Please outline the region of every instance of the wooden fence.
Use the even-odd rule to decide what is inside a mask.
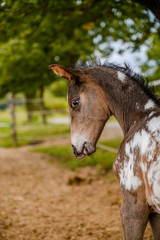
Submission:
[[[20,100],[22,101],[14,99],[14,95],[11,93],[8,94],[9,99],[5,101],[0,101],[2,104],[1,105],[1,109],[5,108],[6,107],[10,107],[11,121],[11,133],[13,141],[16,142],[17,140],[16,120],[16,113],[15,108],[16,104],[25,104],[26,102],[26,100]],[[29,110],[28,112],[28,116],[41,115],[43,123],[47,122],[46,121],[45,116],[49,114],[58,113],[64,113],[68,112],[64,109],[60,109],[50,110],[44,109],[44,102],[42,105],[42,99],[40,98],[36,98],[34,99],[27,99],[27,102],[32,103],[40,103],[40,105],[39,110]],[[158,80],[151,82],[150,85],[159,86],[160,84],[160,80]],[[1,127],[5,127],[5,124],[6,123],[1,123]],[[23,112],[22,114],[24,114]],[[3,124],[4,126],[2,126]]]
[[[24,111],[25,111],[26,115],[27,118],[27,115],[31,117],[32,116],[33,117],[37,115],[40,115],[42,120],[41,120],[45,125],[46,121],[46,116],[48,115],[52,115],[56,113],[67,113],[69,112],[65,109],[45,109],[44,104],[42,109],[42,107],[40,98],[28,99],[27,100],[21,99],[15,99],[13,94],[11,93],[8,94],[8,99],[4,100],[0,100],[0,110],[3,111],[9,108],[10,110],[10,123],[2,122],[0,124],[0,128],[11,127],[11,134],[13,142],[17,142],[18,138],[17,130],[17,126],[19,130],[20,127],[16,124],[16,116],[18,116],[18,118],[21,118],[21,116],[24,116]],[[26,102],[32,103],[34,104],[36,103],[38,107],[38,109],[34,108],[31,110],[26,111],[28,109],[16,112],[16,106],[19,105],[24,106],[26,109]],[[6,137],[4,136],[6,135],[1,133],[1,138]],[[29,137],[27,136],[23,138],[27,139]],[[51,138],[49,137],[51,136],[47,137],[47,135],[46,134],[46,138]],[[25,127],[26,126],[23,126],[23,130]],[[27,119],[26,117],[26,121],[27,123]]]

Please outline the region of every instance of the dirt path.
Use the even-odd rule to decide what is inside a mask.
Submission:
[[[95,240],[118,240],[122,239],[120,223],[119,210],[121,202],[121,195],[119,185],[112,173],[108,173],[106,178],[97,176],[94,169],[90,168],[86,168],[82,169],[77,173],[72,172],[63,168],[58,165],[48,163],[49,156],[29,152],[29,146],[16,149],[0,149],[0,174],[1,178],[0,185],[0,239],[4,240]],[[144,239],[152,239],[150,229],[148,229]]]

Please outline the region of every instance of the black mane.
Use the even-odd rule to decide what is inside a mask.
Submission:
[[[148,79],[143,77],[142,75],[135,73],[132,69],[129,64],[124,63],[124,66],[123,66],[105,61],[102,65],[100,61],[99,61],[95,63],[90,63],[90,61],[86,61],[88,62],[82,62],[75,67],[76,69],[87,68],[94,66],[98,66],[105,67],[109,68],[114,69],[123,73],[126,75],[132,80],[138,84],[147,96],[153,100],[156,104],[160,106],[160,98],[156,95],[154,86],[150,84]]]

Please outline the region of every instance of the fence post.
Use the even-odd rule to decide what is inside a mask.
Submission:
[[[10,106],[11,116],[11,122],[12,136],[13,142],[16,143],[17,139],[16,129],[15,114],[15,106],[14,97],[13,93],[9,93]]]
[[[32,103],[30,101],[29,97],[26,96],[26,104],[27,118],[28,122],[31,122],[32,120]]]
[[[41,85],[40,92],[40,107],[42,119],[42,123],[45,124],[47,123],[46,118],[46,116],[44,110],[45,110],[43,98],[44,91],[44,87],[42,86]]]

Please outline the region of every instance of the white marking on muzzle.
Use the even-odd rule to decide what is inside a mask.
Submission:
[[[88,142],[88,139],[86,135],[85,134],[73,133],[75,134],[71,135],[71,142],[72,144],[76,149],[79,154],[82,150],[83,146],[85,142]]]

